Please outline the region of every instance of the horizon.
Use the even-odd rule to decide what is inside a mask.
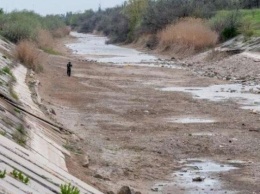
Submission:
[[[110,8],[115,6],[120,5],[126,0],[113,0],[109,1],[101,0],[95,0],[87,2],[79,0],[75,0],[72,2],[68,0],[57,0],[53,1],[49,0],[42,1],[28,0],[24,0],[22,4],[20,0],[2,0],[0,8],[2,8],[4,12],[20,11],[24,10],[33,11],[36,13],[44,16],[47,15],[66,14],[67,12],[80,13],[90,9],[97,11],[100,5],[102,9]]]

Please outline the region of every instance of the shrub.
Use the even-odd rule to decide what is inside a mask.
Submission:
[[[60,186],[61,194],[80,194],[80,193],[79,189],[74,186],[71,186],[71,184],[65,184],[67,185],[62,185]]]
[[[36,45],[32,42],[27,40],[22,40],[24,41],[20,41],[16,47],[15,53],[16,59],[26,66],[27,67],[37,72],[41,71],[40,60],[40,51],[38,50]]]
[[[241,27],[241,23],[242,19],[241,15],[239,11],[220,11],[222,12],[218,12],[216,16],[212,18],[209,22],[212,29],[216,31],[220,34],[220,40],[223,41],[227,40],[236,36],[239,34],[239,28]]]
[[[64,35],[68,34],[70,28],[66,27],[65,22],[61,16],[56,15],[52,15],[44,17],[41,16],[31,11],[27,11],[25,10],[23,11],[14,11],[10,13],[4,14],[0,14],[0,25],[1,35],[2,35],[9,40],[16,43],[22,40],[32,40],[36,41],[38,37],[38,31],[42,29],[45,29],[58,34],[60,36],[60,34]],[[58,28],[58,33],[56,31]]]
[[[15,11],[8,14],[4,14],[1,18],[1,29],[2,27],[1,33],[3,36],[11,41],[16,43],[24,39],[35,39],[37,34],[38,29],[41,27],[40,16],[32,12],[25,11],[21,12],[20,12]]]
[[[45,49],[49,48],[47,49],[53,48],[54,40],[52,34],[51,35],[50,31],[42,29],[38,31],[37,40],[36,40],[38,45],[41,49]]]
[[[166,46],[170,46],[173,44],[183,45],[185,46],[192,47],[195,49],[199,50],[208,47],[210,47],[216,44],[218,39],[218,34],[210,29],[206,24],[204,20],[200,19],[190,18],[184,18],[182,19],[181,19],[176,23],[168,26],[158,34],[160,42],[160,44]]]
[[[181,17],[185,17],[189,16],[190,10],[190,6],[188,6],[187,2],[182,0],[171,0],[165,1],[167,0],[164,0],[160,1],[149,1],[148,6],[146,10],[143,15],[142,21],[140,29],[141,32],[150,33],[155,33],[159,30],[161,30],[167,26]]]
[[[56,38],[61,38],[66,36],[70,34],[71,29],[68,27],[61,27],[59,28],[58,28],[54,30],[52,30],[52,35]]]

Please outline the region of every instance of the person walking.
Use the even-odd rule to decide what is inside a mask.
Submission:
[[[72,65],[70,61],[69,61],[67,65],[67,74],[70,78],[71,74],[71,71]]]

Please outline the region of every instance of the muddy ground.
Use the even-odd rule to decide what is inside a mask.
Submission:
[[[156,183],[165,182],[174,182],[173,173],[183,166],[178,162],[191,158],[201,158],[226,164],[231,160],[240,160],[246,163],[236,165],[238,169],[218,174],[217,178],[222,182],[222,190],[217,190],[213,186],[210,193],[221,193],[221,191],[237,191],[242,194],[253,193],[260,193],[260,151],[260,115],[247,110],[243,110],[235,103],[230,101],[222,102],[214,102],[194,99],[189,94],[177,92],[162,92],[160,88],[175,86],[207,86],[213,84],[229,83],[215,78],[206,78],[188,70],[129,66],[122,67],[85,61],[81,60],[78,56],[72,54],[65,48],[64,42],[57,45],[63,56],[49,56],[43,66],[44,72],[37,75],[40,82],[39,91],[45,105],[55,111],[55,119],[60,123],[68,128],[76,134],[69,137],[65,147],[74,153],[71,157],[67,157],[67,165],[70,172],[77,177],[95,186],[103,191],[117,191],[122,185],[127,185],[143,193],[152,193],[151,189]],[[198,116],[215,120],[215,123],[204,123],[190,124],[170,122],[170,118]],[[69,59],[73,64],[72,77],[66,77],[66,65]],[[181,186],[177,185],[167,193],[188,193]],[[87,168],[82,166],[87,155],[89,163]],[[205,135],[195,135],[199,133]]]

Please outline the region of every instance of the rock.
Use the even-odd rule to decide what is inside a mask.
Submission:
[[[252,114],[257,114],[259,113],[255,110],[251,111]]]
[[[153,191],[156,192],[160,191],[159,190],[159,188],[155,187],[154,187],[150,189]]]
[[[1,112],[5,112],[5,109],[4,108],[0,106],[0,110]]]
[[[123,186],[119,191],[117,194],[131,194],[131,189],[127,186]]]
[[[195,177],[197,178],[193,178],[192,181],[195,182],[201,182],[205,180],[205,178],[201,177]]]
[[[54,109],[51,108],[49,111],[51,114],[56,115],[56,111],[55,113]]]
[[[89,157],[87,156],[85,156],[84,161],[82,166],[86,168],[90,167],[89,166]]]
[[[71,138],[73,142],[76,142],[80,141],[79,137],[74,134],[73,135],[72,133]]]
[[[135,192],[135,194],[141,194],[141,192]]]
[[[30,73],[30,77],[34,77],[35,74],[32,70]]]
[[[104,179],[103,176],[102,176],[99,174],[95,174],[94,177],[98,179]]]
[[[97,174],[94,175],[95,178],[100,179],[106,181],[112,181],[110,179],[103,176],[97,173]]]
[[[116,194],[112,191],[108,191],[108,192],[105,193],[107,194]]]
[[[260,132],[260,128],[256,129],[249,129],[250,132]]]

